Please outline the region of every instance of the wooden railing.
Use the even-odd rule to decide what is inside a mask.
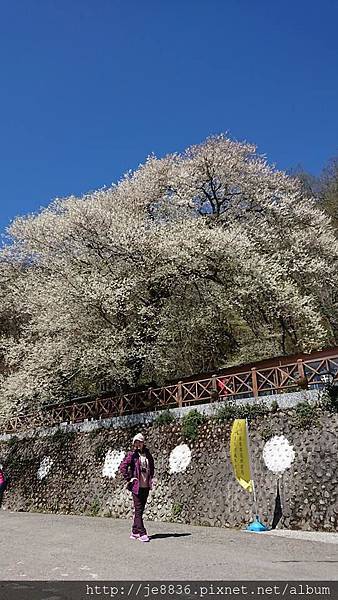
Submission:
[[[234,401],[241,398],[254,397],[257,401],[262,395],[284,393],[298,389],[300,384],[306,384],[308,389],[320,389],[322,385],[320,377],[325,371],[330,371],[338,383],[338,348],[333,349],[306,355],[299,355],[292,357],[280,357],[260,362],[253,366],[249,365],[225,369],[216,375],[190,381],[180,381],[171,385],[111,397],[79,402],[68,405],[50,405],[33,414],[19,414],[0,424],[0,433],[14,433],[21,430],[51,426],[66,422],[75,423],[91,419],[95,420],[167,408],[180,407],[226,399]]]

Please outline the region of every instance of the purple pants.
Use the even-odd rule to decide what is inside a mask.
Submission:
[[[0,485],[0,508],[1,506],[3,497],[3,493],[5,490],[7,486],[7,482],[5,481],[1,484]]]
[[[146,534],[146,530],[144,526],[143,519],[143,514],[147,500],[149,492],[149,488],[139,488],[138,494],[133,493],[134,511],[134,519],[132,529],[132,533],[137,534],[144,535]]]

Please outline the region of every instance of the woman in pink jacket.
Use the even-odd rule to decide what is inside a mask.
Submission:
[[[128,453],[120,465],[120,471],[127,482],[127,487],[132,493],[134,508],[134,519],[130,539],[137,540],[144,542],[149,542],[149,538],[146,531],[143,521],[143,514],[146,504],[149,492],[152,487],[154,472],[154,461],[152,456],[145,444],[144,436],[139,432],[133,439],[133,450]]]
[[[1,506],[3,496],[3,492],[4,492],[7,486],[7,480],[4,473],[2,464],[0,464],[0,508]]]

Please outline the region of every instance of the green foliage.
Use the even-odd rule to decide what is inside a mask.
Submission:
[[[214,417],[218,422],[222,423],[236,418],[237,412],[237,408],[235,404],[231,402],[228,402],[217,410],[214,416]]]
[[[299,391],[303,390],[307,390],[308,388],[308,381],[307,377],[302,377],[297,380],[297,387]]]
[[[89,508],[88,515],[94,517],[98,515],[100,511],[101,507],[99,498],[95,497],[97,498],[94,498]]]
[[[99,431],[98,429],[93,429],[93,430],[89,432],[89,438],[92,440],[96,439],[97,436]]]
[[[314,197],[319,207],[327,213],[338,236],[338,158],[334,156],[327,164],[320,175],[316,177],[306,172],[299,166],[291,174],[300,181],[303,193],[309,197]]]
[[[171,510],[173,517],[179,517],[183,509],[183,505],[181,503],[177,502],[175,503],[174,503]]]
[[[328,394],[330,398],[330,401],[331,407],[334,412],[338,412],[338,385],[334,385],[336,386],[331,386],[328,391]]]
[[[99,461],[103,459],[109,448],[109,442],[106,440],[102,440],[104,441],[100,441],[95,448],[94,453],[95,459]]]
[[[72,431],[65,431],[59,428],[58,428],[52,437],[53,442],[57,443],[59,445],[60,449],[64,448],[66,446],[74,440],[76,436],[76,432]]]
[[[333,413],[337,413],[338,411],[338,385],[336,385],[328,388],[326,392],[323,397],[322,403],[321,403],[323,408]]]
[[[262,402],[255,404],[245,403],[247,404],[236,404],[230,402],[219,408],[215,415],[215,419],[219,422],[226,422],[238,418],[251,420],[259,416],[262,416],[269,413],[269,407]]]
[[[297,404],[294,410],[294,425],[299,429],[310,429],[311,427],[315,427],[319,425],[318,412],[318,406],[312,405],[305,401]]]
[[[275,400],[273,400],[270,405],[270,409],[272,413],[276,413],[279,409],[279,405],[277,401]]]
[[[331,216],[332,223],[338,235],[338,158],[334,158],[329,163],[324,170],[321,177],[321,200],[324,210]]]
[[[182,419],[182,434],[185,439],[192,441],[196,439],[198,432],[198,427],[205,421],[206,417],[195,409],[186,413]]]
[[[260,433],[261,437],[265,442],[269,439],[274,435],[273,430],[270,424],[271,423],[267,423],[261,430]]]
[[[154,421],[154,425],[156,426],[167,425],[172,423],[176,420],[175,419],[174,415],[171,413],[169,409],[168,409],[161,411]]]
[[[243,418],[241,419],[247,418],[249,421],[257,417],[262,416],[267,414],[271,411],[268,406],[262,402],[258,402],[260,403],[238,405],[237,412],[237,418]]]
[[[20,453],[19,449],[16,445],[11,451],[6,461],[6,469],[7,467],[10,473],[13,470],[18,470],[27,474],[31,472],[35,468],[36,464],[36,460],[35,456],[27,455],[24,453]]]
[[[9,448],[13,448],[18,444],[19,440],[19,438],[15,435],[13,435],[7,442],[7,447]]]

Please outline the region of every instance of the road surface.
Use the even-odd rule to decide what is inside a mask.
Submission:
[[[251,533],[244,531],[157,522],[147,523],[151,541],[147,544],[129,539],[130,521],[107,518],[30,513],[17,513],[0,510],[1,543],[0,548],[0,580],[80,580],[84,581],[115,580],[227,580],[336,580],[338,571],[338,533],[312,533],[280,530],[266,533]]]

